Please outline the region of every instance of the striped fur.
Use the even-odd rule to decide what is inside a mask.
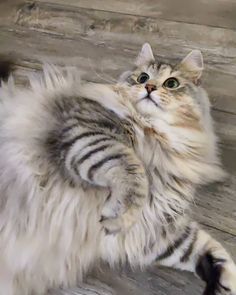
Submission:
[[[102,218],[101,222],[109,234],[124,229],[129,228],[136,220],[141,211],[143,205],[148,196],[148,181],[145,170],[141,162],[133,151],[132,142],[128,133],[127,128],[131,124],[127,119],[127,122],[121,122],[114,112],[105,109],[95,101],[80,97],[69,97],[71,103],[67,104],[68,97],[60,96],[51,106],[51,116],[60,116],[60,128],[57,123],[54,128],[49,133],[44,144],[46,148],[46,154],[51,155],[50,159],[55,166],[55,169],[59,165],[64,174],[71,178],[72,181],[77,184],[84,181],[94,186],[107,187],[111,192],[111,196],[107,201],[101,213]],[[59,153],[54,153],[55,149]]]
[[[214,295],[225,292],[232,295],[236,294],[236,266],[224,248],[188,218],[189,207],[194,197],[197,186],[217,180],[221,180],[224,174],[221,167],[211,120],[207,95],[198,83],[201,64],[198,53],[194,53],[194,60],[190,71],[188,66],[192,56],[174,68],[167,65],[156,65],[150,46],[145,44],[138,58],[136,71],[124,74],[118,85],[100,85],[80,82],[77,71],[65,73],[53,67],[46,67],[41,78],[30,77],[31,89],[18,89],[11,80],[0,88],[0,262],[0,293],[8,295],[44,295],[48,289],[61,286],[68,288],[75,286],[93,266],[103,259],[112,266],[118,263],[128,263],[133,267],[144,267],[152,263],[164,265],[196,272],[206,283],[205,295]],[[147,93],[145,86],[134,81],[140,71],[148,71],[156,88],[151,98],[155,103],[146,99]],[[161,81],[174,74],[186,85],[174,93],[163,89]]]

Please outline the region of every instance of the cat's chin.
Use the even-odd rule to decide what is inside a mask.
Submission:
[[[159,118],[163,116],[165,112],[164,111],[161,107],[161,106],[156,103],[152,98],[148,97],[144,97],[144,98],[138,100],[135,107],[136,107],[137,111],[145,117],[153,120],[154,119]]]
[[[164,111],[164,109],[161,104],[161,100],[160,96],[154,93],[143,92],[138,98],[136,102],[137,108],[141,113],[145,113],[147,111],[148,113],[155,114],[155,113],[160,111]]]

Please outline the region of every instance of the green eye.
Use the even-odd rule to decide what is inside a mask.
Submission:
[[[147,73],[143,72],[142,72],[137,79],[138,82],[141,83],[145,83],[147,80],[148,82],[149,76]]]
[[[163,84],[164,87],[167,88],[172,89],[176,88],[180,85],[179,81],[175,78],[168,78]]]

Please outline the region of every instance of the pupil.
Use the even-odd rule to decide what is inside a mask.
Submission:
[[[180,85],[177,79],[175,78],[170,78],[168,79],[164,82],[163,86],[169,88],[176,88]]]
[[[145,73],[141,73],[137,80],[138,80],[139,83],[144,83],[149,79],[149,75]]]
[[[170,80],[168,83],[168,87],[173,88],[175,85],[175,81],[174,80]]]
[[[141,79],[141,83],[144,83],[145,82],[147,78],[146,75],[142,75],[140,81]]]

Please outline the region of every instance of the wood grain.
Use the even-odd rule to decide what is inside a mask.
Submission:
[[[204,81],[212,96],[212,100],[216,108],[236,113],[235,91],[234,82],[236,74],[236,31],[209,27],[198,25],[192,25],[170,21],[157,20],[153,18],[149,18],[111,13],[105,11],[82,9],[70,9],[66,6],[60,5],[54,5],[46,3],[42,4],[35,2],[34,5],[25,5],[19,10],[17,18],[17,24],[42,32],[55,35],[63,39],[67,42],[86,40],[90,43],[90,47],[95,46],[94,51],[78,52],[80,57],[86,54],[85,58],[90,59],[93,66],[99,70],[101,66],[95,57],[98,47],[103,47],[103,58],[109,59],[108,62],[104,61],[102,66],[105,72],[110,70],[111,63],[110,56],[116,56],[112,63],[117,68],[123,67],[123,60],[127,57],[126,65],[131,65],[145,39],[151,43],[159,61],[171,61],[174,63],[182,58],[193,49],[198,49],[202,50],[206,64],[206,69]],[[75,48],[79,50],[80,44],[75,44]],[[222,42],[226,45],[222,48]],[[70,52],[70,56],[76,53]]]
[[[197,1],[189,0],[146,0],[141,2],[134,0],[124,1],[126,0],[95,0],[91,1],[85,0],[67,0],[66,3],[69,6],[100,10],[102,11],[117,12],[125,14],[136,15],[148,17],[153,17],[157,19],[161,19],[174,20],[179,22],[183,22],[201,24],[212,26],[230,28],[236,28],[236,2],[233,0],[210,0],[206,1],[202,0]],[[59,4],[65,4],[65,0],[39,0],[42,2],[49,2]]]
[[[24,6],[19,10],[16,23],[37,30],[58,34],[72,39],[77,39],[77,35],[81,35],[88,40],[99,43],[103,43],[108,47],[114,47],[121,43],[126,46],[126,50],[131,50],[138,45],[142,44],[144,39],[152,43],[156,53],[160,56],[173,59],[181,56],[193,49],[202,49],[207,63],[219,70],[236,75],[236,31],[191,24],[179,23],[151,18],[120,14],[115,12],[112,13],[104,11],[84,9],[70,9],[66,6],[61,5],[41,4],[34,1],[34,5],[30,4]],[[223,41],[224,47],[221,46]]]
[[[5,1],[0,1],[0,26],[3,25],[9,25],[13,24],[16,16],[16,14],[20,7],[22,7],[26,1],[24,0],[3,0]]]
[[[212,113],[214,120],[215,129],[219,138],[219,145],[224,145],[223,149],[223,155],[228,155],[228,158],[224,156],[224,161],[231,171],[235,170],[236,172],[236,161],[232,161],[234,153],[236,153],[236,136],[235,138],[236,132],[236,116],[235,114],[231,114],[216,110],[213,109]],[[231,157],[231,162],[230,160]]]

